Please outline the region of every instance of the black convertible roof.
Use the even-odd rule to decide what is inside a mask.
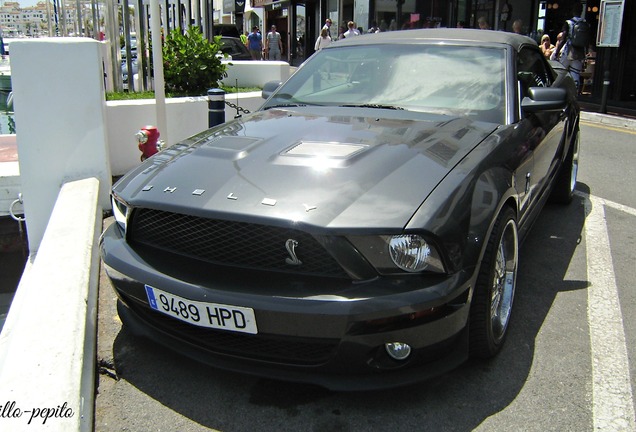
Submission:
[[[361,45],[383,43],[401,43],[435,41],[457,43],[468,42],[472,43],[495,44],[504,44],[509,45],[518,50],[525,45],[538,45],[534,40],[528,37],[509,32],[488,30],[442,28],[440,29],[427,29],[407,30],[384,32],[373,34],[363,34],[362,36],[339,40],[335,46],[348,45]]]

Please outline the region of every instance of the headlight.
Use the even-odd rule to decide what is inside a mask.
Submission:
[[[128,214],[129,214],[129,208],[127,204],[122,200],[117,197],[113,194],[111,194],[111,200],[113,212],[114,217],[116,222],[121,228],[124,232],[126,231]]]
[[[393,236],[389,238],[388,244],[390,256],[394,264],[401,269],[408,272],[419,272],[424,270],[438,272],[443,272],[443,266],[440,258],[435,248],[419,235],[413,235],[408,234]]]

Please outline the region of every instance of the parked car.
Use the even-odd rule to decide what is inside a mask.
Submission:
[[[130,42],[131,59],[132,58],[136,58],[137,56],[137,42],[136,35],[131,35]],[[126,47],[125,45],[120,48],[120,54],[122,59],[127,59],[127,54]]]
[[[121,68],[123,87],[124,90],[128,90],[129,86],[128,75],[129,77],[128,69],[128,65],[126,59],[121,60]],[[138,62],[137,57],[133,57],[135,58],[131,58],[131,64],[132,74],[135,79],[139,78],[138,77]]]
[[[217,35],[240,38],[240,34],[239,30],[236,25],[232,24],[218,24],[214,23],[213,26],[213,33],[216,37]]]
[[[251,54],[246,46],[241,42],[240,38],[228,37],[222,36],[220,41],[221,45],[221,52],[230,56],[231,60],[252,60]]]
[[[337,390],[366,389],[406,385],[452,369],[470,357],[489,358],[501,351],[511,322],[521,243],[548,197],[563,204],[571,202],[576,182],[579,148],[579,113],[574,82],[565,69],[548,63],[533,39],[505,32],[444,29],[428,29],[374,34],[339,41],[313,55],[283,84],[269,83],[263,91],[268,99],[259,110],[201,133],[160,152],[118,181],[112,189],[114,223],[101,235],[101,256],[119,299],[119,314],[126,328],[181,353],[222,368],[278,379],[313,383]]]

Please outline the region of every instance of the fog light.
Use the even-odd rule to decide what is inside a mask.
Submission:
[[[408,344],[399,342],[393,342],[391,343],[386,343],[385,348],[390,357],[397,360],[404,360],[408,358],[411,353],[411,348]]]

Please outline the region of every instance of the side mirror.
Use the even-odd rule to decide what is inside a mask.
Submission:
[[[267,99],[271,96],[273,92],[277,90],[277,88],[283,83],[280,81],[270,81],[266,83],[265,82],[262,92],[262,97],[263,99]]]
[[[524,112],[557,111],[564,109],[567,104],[567,91],[562,88],[532,87],[528,89],[528,94],[521,102],[521,107]]]

